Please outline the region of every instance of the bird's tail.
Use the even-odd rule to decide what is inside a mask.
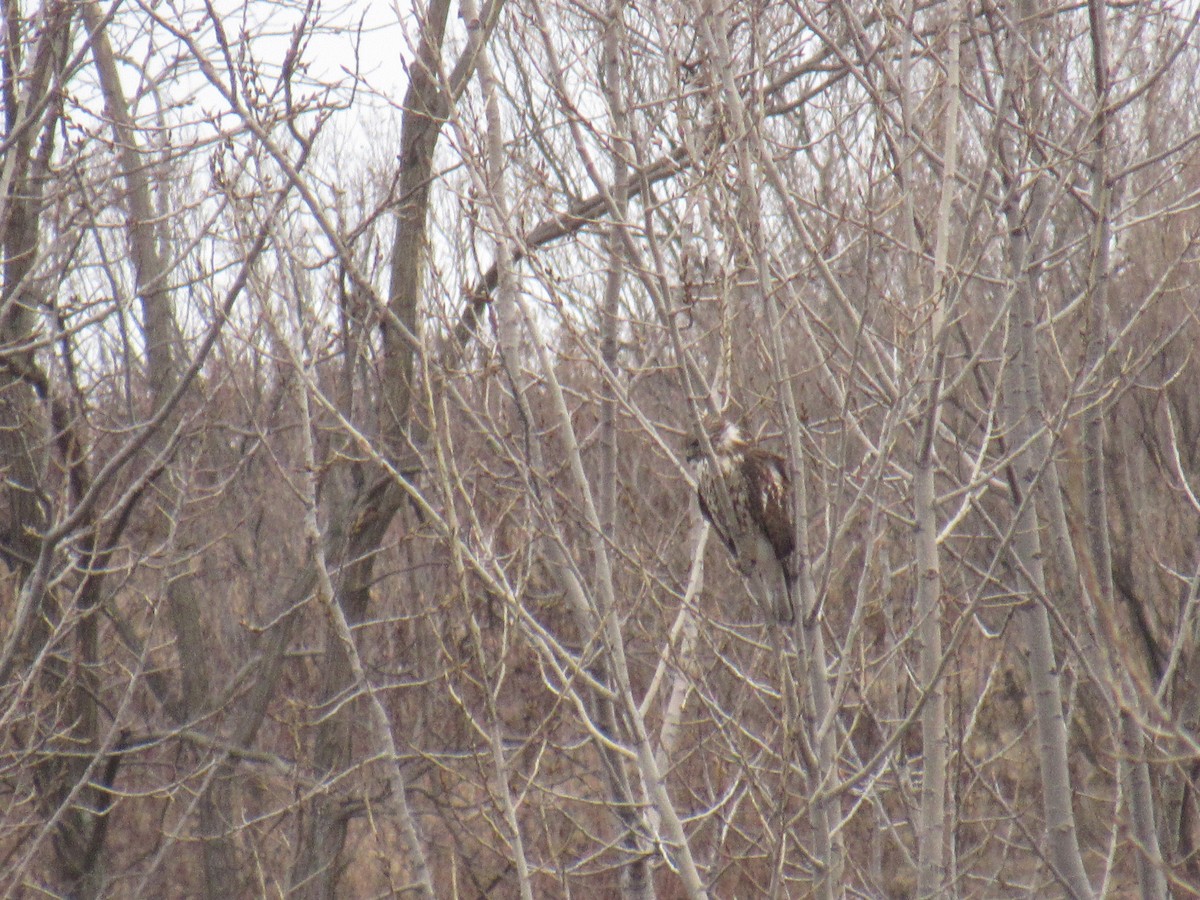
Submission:
[[[797,586],[797,580],[781,564],[780,569],[780,577],[776,579],[768,596],[773,606],[771,613],[778,624],[791,624],[796,620]]]

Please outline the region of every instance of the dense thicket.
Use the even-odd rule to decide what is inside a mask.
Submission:
[[[3,7],[0,175],[0,888],[6,896],[774,896],[1180,896],[1200,892],[1200,360],[1200,98],[1200,34],[1187,3],[881,2],[422,0],[397,13],[268,0],[222,11],[211,5],[48,0]],[[681,448],[714,413],[741,420],[793,466],[802,615],[792,627],[770,624],[697,511]]]

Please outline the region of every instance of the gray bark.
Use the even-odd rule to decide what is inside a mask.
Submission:
[[[1112,184],[1109,162],[1110,66],[1105,5],[1099,0],[1088,0],[1091,36],[1095,105],[1091,197],[1095,220],[1092,241],[1085,330],[1086,344],[1085,360],[1097,389],[1103,391],[1106,379],[1109,338],[1107,327],[1110,275]],[[1138,720],[1126,709],[1121,710],[1118,728],[1121,778],[1130,813],[1130,824],[1137,850],[1137,870],[1141,895],[1148,900],[1161,900],[1167,896],[1147,758],[1148,743]],[[1084,479],[1088,541],[1099,590],[1096,602],[1106,611],[1114,610],[1113,566],[1109,524],[1105,442],[1105,403],[1097,401],[1088,404],[1084,422]],[[1131,701],[1133,692],[1127,688],[1122,692]]]
[[[939,676],[943,655],[941,598],[942,586],[936,503],[934,447],[940,421],[948,335],[947,323],[954,288],[949,276],[952,203],[956,188],[958,148],[960,8],[954,8],[947,38],[949,48],[945,94],[943,168],[935,238],[933,285],[933,309],[929,327],[932,362],[928,390],[917,426],[917,452],[914,475],[914,500],[916,524],[917,599],[920,687],[929,694],[922,715],[923,772],[918,840],[918,897],[933,897],[943,893],[947,880],[946,849],[947,822],[946,799],[948,748],[945,687]]]

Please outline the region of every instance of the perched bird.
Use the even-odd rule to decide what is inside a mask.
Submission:
[[[722,421],[708,434],[714,459],[710,459],[697,438],[687,444],[686,456],[694,471],[700,508],[734,559],[740,572],[750,581],[756,597],[776,622],[786,623],[794,620],[795,573],[791,569],[790,558],[795,548],[795,535],[791,511],[791,487],[788,466],[783,458],[746,439],[737,423]],[[723,480],[729,504],[723,502],[719,486]]]

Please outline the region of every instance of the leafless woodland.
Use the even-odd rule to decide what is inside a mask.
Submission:
[[[1195,3],[890,0],[422,0],[391,10],[386,62],[366,64],[380,13],[283,0],[238,4],[4,0],[0,164],[0,891],[3,897],[1112,897],[1200,895],[1200,96]],[[698,513],[681,448],[714,413],[737,417],[792,465],[802,615],[793,627],[770,624]]]

